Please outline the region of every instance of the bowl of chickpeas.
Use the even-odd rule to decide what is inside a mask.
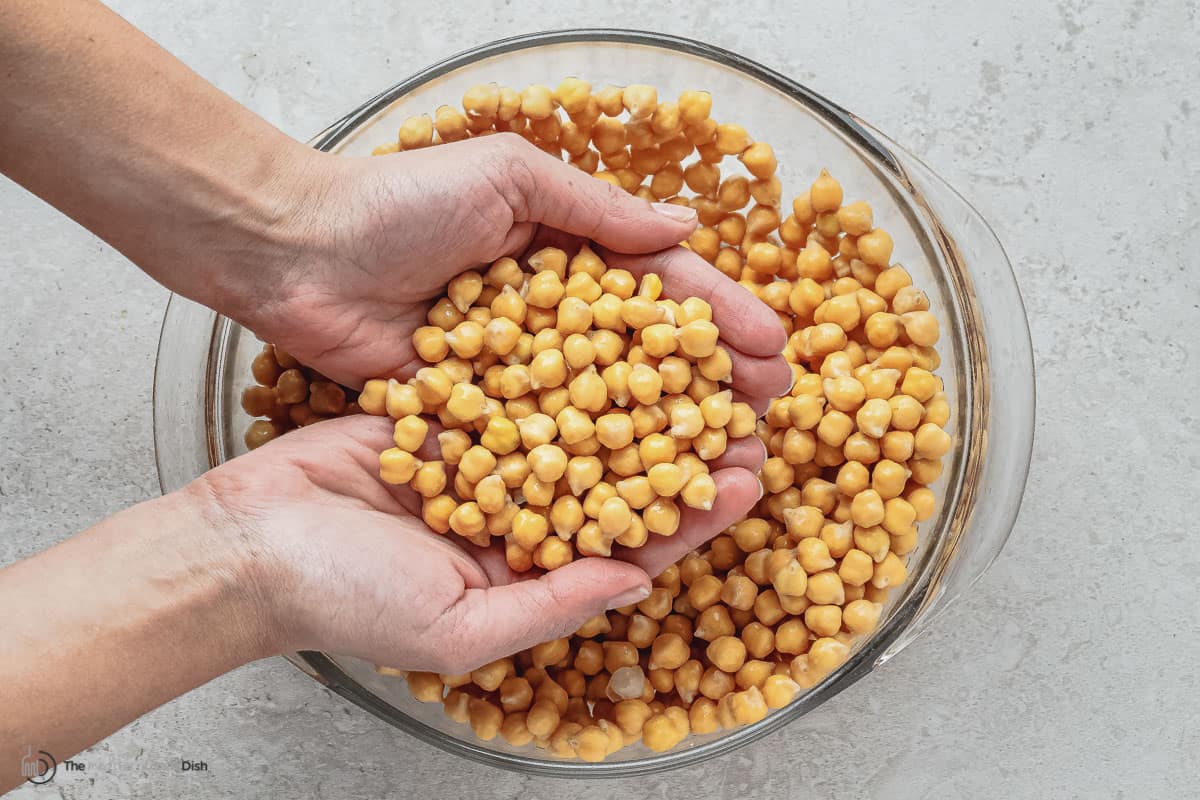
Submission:
[[[164,492],[293,428],[352,412],[392,417],[396,446],[380,453],[380,480],[412,486],[423,498],[423,518],[436,533],[484,545],[500,537],[513,570],[542,570],[677,531],[681,509],[711,507],[715,488],[706,465],[738,437],[757,436],[767,448],[762,498],[748,516],[656,577],[650,598],[590,620],[576,632],[461,675],[408,672],[330,653],[294,653],[298,667],[347,699],[431,744],[490,765],[551,776],[634,775],[687,765],[745,745],[805,715],[904,648],[978,579],[999,553],[1017,516],[1031,453],[1034,410],[1032,352],[1023,305],[1005,253],[982,217],[927,166],[856,116],[779,73],[710,45],[660,34],[599,29],[540,33],[496,42],[446,59],[379,94],[315,137],[313,147],[350,155],[382,155],[503,131],[517,133],[589,174],[652,201],[685,204],[697,210],[701,227],[684,244],[775,311],[786,331],[794,386],[760,417],[728,391],[729,361],[703,299],[662,297],[661,281],[608,267],[587,245],[499,260],[451,281],[413,341],[426,366],[409,381],[375,379],[358,388],[340,386],[228,320],[177,296],[167,306],[155,379],[155,449]],[[416,456],[436,419],[439,459]]]

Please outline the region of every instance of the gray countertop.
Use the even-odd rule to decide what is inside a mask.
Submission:
[[[786,13],[770,2],[666,4],[533,2],[422,4],[374,0],[336,5],[308,0],[251,2],[119,0],[116,8],[217,85],[296,137],[306,138],[370,95],[442,56],[501,36],[556,27],[625,25],[706,39],[791,75],[868,119],[926,160],[984,212],[1009,250],[1028,307],[1037,362],[1038,415],[1035,454],[1022,512],[1004,554],[973,592],[900,656],[789,729],[701,767],[629,781],[569,784],[484,769],[425,746],[333,696],[279,658],[243,668],[153,712],[80,756],[87,773],[63,773],[49,787],[18,789],[14,797],[262,797],[577,798],[1040,797],[1197,796],[1200,784],[1192,764],[1200,749],[1195,608],[1200,562],[1195,506],[1200,494],[1198,205],[1200,96],[1197,68],[1200,34],[1196,3],[1103,0],[1021,4],[947,2],[811,5]],[[149,404],[154,351],[167,294],[108,247],[11,183],[0,185],[0,520],[0,565],[37,552],[109,513],[157,494]],[[206,761],[207,773],[180,772],[182,758]]]

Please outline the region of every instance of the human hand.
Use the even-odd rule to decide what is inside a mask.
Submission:
[[[292,223],[283,234],[293,246],[269,248],[274,255],[252,279],[270,281],[270,287],[240,290],[230,301],[233,315],[261,336],[334,379],[354,386],[371,377],[410,377],[421,364],[410,342],[411,333],[426,322],[427,308],[455,275],[505,255],[520,256],[533,242],[569,236],[592,239],[606,250],[605,261],[638,274],[651,270],[663,273],[665,295],[681,299],[692,294],[708,300],[733,361],[733,386],[762,411],[768,398],[790,388],[791,375],[779,354],[786,337],[773,312],[696,255],[676,245],[691,233],[697,221],[691,209],[669,204],[652,205],[549,156],[514,134],[503,134],[426,149],[366,159],[334,157],[312,152],[309,167],[287,171],[301,176]]]
[[[651,577],[745,515],[762,493],[753,471],[761,464],[762,447],[753,436],[737,442],[712,466],[718,495],[712,511],[684,510],[678,533],[670,537],[653,535],[643,548],[619,551],[616,558],[582,558],[550,573],[514,574],[505,563],[502,538],[486,549],[431,532],[420,519],[420,499],[411,489],[383,484],[377,479],[378,453],[391,444],[391,423],[387,419],[358,415],[307,426],[212,470],[183,490],[213,527],[236,532],[240,551],[249,553],[246,588],[261,609],[259,623],[273,652],[315,649],[356,656],[400,668],[458,674],[533,645],[568,634],[603,610],[635,603],[649,594]]]

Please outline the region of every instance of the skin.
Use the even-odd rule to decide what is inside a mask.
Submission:
[[[408,339],[448,280],[462,270],[551,241],[591,238],[611,266],[661,274],[667,296],[707,298],[733,358],[735,389],[758,408],[790,386],[790,372],[778,353],[786,339],[772,312],[689,251],[675,246],[694,229],[694,217],[647,204],[553,159],[515,136],[503,135],[373,159],[340,158],[312,152],[219,92],[107,9],[86,0],[0,0],[0,170],[103,238],[164,285],[228,315],[337,380],[352,384],[377,376],[408,377],[418,365]],[[719,497],[711,512],[685,511],[680,533],[611,559],[583,558],[549,574],[514,575],[497,548],[478,549],[432,533],[420,522],[416,496],[377,480],[377,454],[391,444],[388,420],[359,416],[312,425],[212,470],[181,491],[127,509],[43,553],[0,569],[5,654],[0,667],[0,791],[20,783],[19,757],[29,743],[63,760],[162,703],[248,661],[301,648],[350,654],[401,668],[457,673],[573,630],[591,615],[644,598],[655,574],[742,516],[758,498],[763,448],[753,437],[732,444],[715,473]]]

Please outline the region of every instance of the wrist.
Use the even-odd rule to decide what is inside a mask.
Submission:
[[[231,667],[283,652],[283,640],[273,607],[274,572],[265,544],[254,529],[226,510],[217,500],[205,481],[201,479],[182,489],[138,506],[131,510],[149,515],[160,532],[159,541],[163,560],[168,563],[178,559],[178,567],[186,577],[182,579],[177,595],[186,606],[189,618],[220,632],[210,640],[220,642]]]
[[[216,200],[216,208],[209,216],[212,226],[202,226],[195,273],[205,277],[193,298],[262,334],[263,321],[273,318],[284,299],[283,291],[303,273],[306,257],[319,256],[319,225],[315,223],[332,184],[336,158],[289,139],[271,146],[261,147],[239,176],[231,178]]]

